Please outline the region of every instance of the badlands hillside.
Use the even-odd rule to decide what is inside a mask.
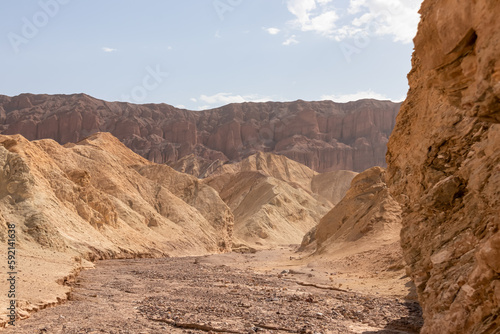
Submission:
[[[320,174],[299,163],[282,156],[266,153],[258,153],[235,164],[227,164],[219,167],[208,177],[203,182],[218,191],[220,196],[231,209],[234,215],[233,239],[235,243],[248,245],[252,247],[263,248],[286,244],[296,244],[300,243],[305,233],[318,224],[322,216],[341,200],[349,188],[351,180],[357,173],[350,171],[338,171]]]
[[[392,195],[401,203],[403,210],[401,241],[409,272],[417,287],[418,296],[423,308],[425,323],[421,334],[448,333],[500,333],[500,33],[500,2],[487,0],[425,0],[420,11],[422,15],[412,60],[413,68],[409,75],[410,90],[398,116],[396,126],[389,142],[388,161],[388,182]]]
[[[204,180],[176,171],[168,166],[151,162],[134,153],[109,133],[96,133],[77,143],[69,143],[63,146],[50,139],[30,141],[20,135],[0,136],[0,241],[7,242],[8,224],[15,224],[17,244],[18,269],[23,279],[18,282],[18,315],[25,318],[30,312],[65,300],[70,290],[66,284],[83,268],[92,267],[95,260],[105,259],[204,255],[231,251],[233,243],[236,251],[248,252],[258,248],[269,248],[284,244],[299,244],[302,238],[345,193],[356,172],[342,171],[320,174],[288,158],[267,153],[256,154],[235,165],[225,165]],[[7,273],[6,261],[0,267]],[[5,258],[6,247],[0,250]],[[6,295],[2,295],[2,303],[6,302]]]
[[[178,109],[166,104],[156,104],[138,105],[126,103],[102,101],[83,94],[71,95],[40,95],[24,94],[14,97],[0,96],[0,134],[20,134],[30,140],[50,138],[61,144],[79,141],[96,132],[110,132],[132,150],[153,162],[173,164],[184,157],[193,154],[208,163],[238,161],[260,151],[284,155],[319,172],[342,170],[362,171],[373,166],[386,166],[385,159],[386,147],[400,104],[387,101],[367,100],[345,103],[335,103],[331,101],[311,102],[300,101],[282,103],[278,102],[232,104],[211,110],[197,111]]]
[[[164,105],[136,105],[100,101],[84,95],[58,96],[24,94],[16,97],[1,97],[0,118],[3,133],[24,135],[1,136],[0,238],[5,242],[8,223],[17,225],[22,278],[20,282],[19,315],[64,300],[70,290],[65,284],[82,268],[93,266],[89,259],[202,255],[198,257],[126,262],[105,263],[95,274],[87,270],[76,303],[67,302],[65,313],[48,312],[28,324],[21,333],[48,332],[47,328],[86,330],[133,327],[139,332],[147,327],[170,332],[234,332],[357,333],[500,334],[500,20],[500,2],[489,0],[424,0],[409,79],[410,89],[388,143],[387,170],[372,166],[383,165],[383,153],[399,105],[370,99],[340,105],[332,102],[251,103],[235,104],[208,111],[193,112]],[[424,323],[421,329],[420,307],[405,299],[413,288],[422,307]],[[298,242],[304,234],[300,252],[292,253],[280,244]],[[361,173],[339,172],[341,168]],[[245,254],[228,253],[233,248]],[[96,317],[94,306],[103,311]],[[115,137],[97,131],[110,131]]]
[[[373,286],[369,283],[376,284],[378,293],[387,288],[386,293],[406,293],[408,298],[415,299],[413,288],[405,274],[400,241],[401,219],[401,207],[392,197],[386,184],[386,171],[379,167],[372,167],[354,177],[349,189],[341,201],[325,215],[321,219],[318,224],[304,236],[300,249],[303,255],[303,262],[307,264],[312,263],[354,275],[357,279],[347,279],[345,283],[359,291],[365,291],[373,293]],[[385,280],[384,288],[380,285],[380,280]],[[410,289],[405,289],[404,284],[406,284]]]
[[[18,281],[19,307],[24,312],[42,307],[66,298],[68,287],[61,285],[69,276],[95,259],[195,255],[231,251],[233,215],[214,189],[203,184],[195,177],[177,172],[168,166],[155,164],[133,153],[114,137],[105,133],[97,133],[78,143],[62,146],[52,140],[29,141],[20,135],[0,136],[0,239],[4,245],[7,241],[7,224],[15,224],[19,270],[22,274],[22,280]],[[6,258],[7,247],[1,247],[2,258]],[[2,271],[7,272],[6,261],[2,261]],[[2,306],[8,294],[1,294]]]

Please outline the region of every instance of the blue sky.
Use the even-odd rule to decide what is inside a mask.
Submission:
[[[0,48],[2,60],[0,67],[0,94],[12,96],[25,92],[55,94],[85,93],[104,100],[140,103],[166,103],[195,110],[215,107],[233,102],[254,101],[332,100],[342,102],[368,97],[398,101],[403,99],[408,89],[406,75],[409,70],[414,37],[419,19],[418,11],[421,0],[104,0],[3,0],[0,4]]]

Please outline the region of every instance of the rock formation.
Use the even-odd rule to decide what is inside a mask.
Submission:
[[[268,153],[260,152],[245,159],[238,163],[220,165],[216,168],[212,166],[212,170],[206,175],[213,179],[216,176],[220,176],[242,172],[258,171],[263,174],[285,182],[295,188],[301,188],[318,200],[323,202],[327,201],[330,206],[336,205],[344,196],[349,188],[351,181],[358,174],[355,172],[343,170],[325,173],[317,173],[301,163],[296,162],[284,156]]]
[[[401,226],[401,210],[399,205],[391,196],[385,182],[385,171],[379,167],[374,167],[364,172],[359,174],[352,179],[351,185],[344,198],[320,220],[319,224],[306,235],[301,245],[301,249],[315,250],[316,255],[327,253],[332,254],[341,250],[345,251],[349,247],[356,248],[356,252],[377,248],[384,247],[399,241],[399,233]]]
[[[329,285],[343,289],[352,289],[369,293],[405,296],[406,299],[416,300],[415,289],[410,279],[405,273],[402,249],[400,243],[401,217],[401,207],[392,197],[385,182],[386,171],[379,167],[373,167],[359,174],[352,179],[351,185],[344,198],[320,220],[319,224],[311,229],[304,237],[298,252],[302,263],[308,268],[328,268],[331,272]],[[415,325],[415,333],[422,327],[420,323]]]
[[[18,308],[21,312],[40,308],[64,298],[68,288],[61,285],[72,272],[82,267],[86,260],[151,256],[196,255],[230,251],[233,217],[229,208],[212,188],[200,182],[196,177],[180,173],[165,165],[158,165],[143,158],[131,151],[108,133],[97,133],[78,143],[62,146],[50,139],[31,142],[19,135],[0,136],[0,240],[5,246],[7,242],[7,224],[15,224],[18,271],[23,275],[18,281]],[[0,253],[5,260],[7,247],[1,247]],[[1,264],[3,272],[9,271],[4,260]],[[4,304],[7,294],[2,294],[0,301]]]
[[[403,206],[402,244],[409,273],[415,282],[424,314],[425,323],[421,333],[498,333],[500,326],[500,79],[500,2],[485,0],[424,0],[420,11],[422,18],[417,35],[409,78],[410,90],[397,119],[397,123],[389,143],[388,160],[388,179],[392,194]]]
[[[321,217],[334,205],[338,203],[347,190],[345,185],[349,183],[357,173],[349,171],[330,172],[325,176],[316,172],[301,164],[282,156],[266,153],[258,153],[235,164],[222,165],[202,181],[217,190],[221,197],[232,210],[235,216],[234,225],[234,242],[249,245],[253,247],[286,244],[299,244],[304,234],[317,224]]]
[[[50,138],[62,144],[78,141],[95,132],[110,132],[135,152],[154,162],[174,164],[191,153],[202,159],[203,163],[238,161],[259,151],[281,154],[301,163],[318,172],[341,170],[362,171],[373,166],[385,166],[386,145],[394,124],[400,104],[387,101],[367,100],[345,103],[335,103],[331,101],[313,102],[298,101],[285,103],[276,102],[231,104],[223,107],[202,111],[190,111],[163,104],[137,105],[126,103],[100,101],[84,94],[70,95],[40,95],[24,94],[14,97],[0,96],[0,134],[21,134],[30,140]],[[198,170],[180,165],[187,171],[198,172]]]

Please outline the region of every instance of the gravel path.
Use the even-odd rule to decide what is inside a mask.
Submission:
[[[203,258],[189,257],[185,258],[115,260],[98,262],[97,269],[82,272],[77,281],[70,301],[59,306],[43,310],[32,315],[29,319],[17,322],[16,328],[6,329],[4,333],[59,333],[63,334],[84,333],[148,334],[159,333],[363,333],[417,333],[422,323],[420,308],[417,303],[397,298],[364,295],[353,292],[334,290],[327,286],[309,286],[286,272],[282,274],[260,274],[250,269],[203,262]]]

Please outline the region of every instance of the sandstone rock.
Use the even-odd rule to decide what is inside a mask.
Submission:
[[[197,255],[230,251],[233,217],[229,208],[221,199],[215,190],[200,182],[196,177],[180,173],[165,165],[157,165],[132,152],[119,141],[108,133],[97,133],[75,144],[60,145],[52,140],[48,139],[31,142],[19,135],[0,137],[0,240],[7,241],[7,223],[16,225],[17,271],[22,272],[22,280],[18,280],[18,307],[22,310],[35,310],[58,302],[57,298],[65,300],[68,287],[61,284],[83,266],[91,265],[84,260],[152,256]],[[7,247],[2,247],[0,251],[1,257],[6,258]],[[5,305],[7,294],[0,296],[1,305]],[[5,261],[0,265],[4,272],[8,272]],[[4,313],[3,309],[0,314],[0,324]]]
[[[342,170],[325,173],[317,173],[306,166],[283,156],[270,153],[259,152],[237,163],[231,164],[219,164],[219,167],[212,166],[213,171],[205,173],[205,176],[211,177],[249,171],[258,171],[263,174],[283,181],[295,188],[300,187],[317,200],[329,206],[336,205],[344,196],[349,188],[351,181],[358,174],[355,172]],[[216,183],[212,183],[217,189]]]
[[[234,236],[237,241],[243,244],[251,244],[253,248],[263,244],[267,247],[282,244],[298,244],[306,232],[316,225],[320,218],[346,193],[345,184],[350,182],[356,173],[348,171],[331,172],[324,176],[299,163],[282,156],[260,152],[245,159],[238,163],[222,165],[203,181],[218,191],[221,197],[232,210],[235,216],[234,227]]]
[[[367,100],[345,103],[335,103],[331,101],[311,102],[299,101],[283,103],[278,102],[233,104],[205,111],[189,111],[162,104],[137,105],[126,103],[100,101],[84,94],[66,95],[41,95],[24,94],[14,97],[0,96],[0,134],[21,134],[29,140],[51,138],[62,144],[78,141],[93,133],[102,131],[111,133],[135,152],[156,163],[167,163],[177,166],[178,161],[191,154],[211,162],[239,161],[260,151],[277,153],[299,162],[318,172],[341,170],[361,171],[376,165],[385,166],[385,155],[387,139],[392,130],[400,104],[385,101]],[[196,169],[186,169],[195,173]]]
[[[195,176],[199,178],[204,178],[210,175],[224,164],[222,160],[210,160],[194,154],[190,154],[170,164],[171,167],[180,172],[189,174]]]
[[[391,196],[385,182],[385,170],[379,167],[373,167],[359,174],[352,179],[351,185],[343,199],[320,220],[318,225],[311,229],[304,237],[298,250],[302,263],[307,264],[307,268],[325,267],[332,271],[329,284],[335,288],[346,289],[352,288],[356,291],[365,291],[369,293],[377,293],[394,295],[396,292],[407,299],[416,299],[412,282],[405,274],[402,250],[400,243],[401,217],[401,207]]]
[[[351,183],[353,179],[357,174],[356,172],[341,170],[324,173],[314,175],[311,182],[311,190],[313,194],[317,194],[317,196],[325,198],[329,200],[333,205],[337,205],[343,198],[349,189]]]
[[[316,254],[336,252],[341,247],[345,248],[347,243],[357,241],[356,247],[375,248],[392,243],[399,240],[401,212],[399,205],[390,195],[385,182],[385,171],[379,167],[374,167],[364,172],[359,174],[352,179],[351,185],[344,198],[321,219],[317,227],[305,236],[302,246],[303,250],[310,244],[316,242]]]
[[[388,161],[388,179],[391,192],[404,207],[402,244],[409,273],[417,285],[417,290],[424,313],[425,323],[421,333],[496,333],[500,327],[500,283],[499,279],[500,247],[500,107],[500,41],[499,2],[483,0],[476,1],[456,0],[424,0],[421,10],[422,18],[417,35],[409,78],[410,90],[397,119],[397,123],[389,142]]]

